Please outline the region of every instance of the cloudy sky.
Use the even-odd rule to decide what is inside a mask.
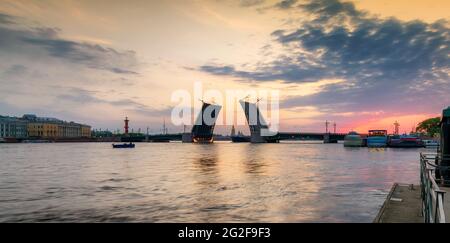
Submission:
[[[427,117],[439,115],[442,109],[450,105],[450,0],[358,0],[350,1],[328,0],[180,0],[156,1],[132,0],[128,1],[110,0],[0,0],[0,115],[19,115],[31,113],[91,124],[95,128],[120,129],[124,115],[131,117],[135,129],[149,126],[152,132],[159,132],[163,119],[169,120],[172,106],[171,93],[179,89],[193,90],[193,82],[202,81],[205,89],[279,89],[281,93],[281,129],[285,131],[323,131],[325,120],[335,121],[342,132],[354,129],[363,132],[370,128],[393,129],[394,120],[400,121],[402,131],[410,131],[413,125]]]

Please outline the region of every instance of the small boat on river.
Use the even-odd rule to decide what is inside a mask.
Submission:
[[[127,143],[119,144],[112,144],[112,147],[115,148],[135,148],[135,144],[133,144],[130,140],[129,144],[127,141]],[[128,125],[129,121],[127,116],[125,120],[124,119],[125,125],[124,127],[125,131],[125,137],[128,137],[128,131],[129,127]]]
[[[113,148],[135,148],[135,144],[134,144],[130,142],[131,143],[116,144],[112,144]]]

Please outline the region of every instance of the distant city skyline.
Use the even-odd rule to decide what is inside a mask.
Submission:
[[[439,116],[442,110],[450,105],[450,34],[449,23],[450,1],[388,0],[358,0],[350,1],[328,0],[305,1],[299,0],[242,0],[226,1],[204,0],[135,1],[101,0],[90,1],[24,0],[0,0],[0,115],[19,116],[29,113],[44,117],[52,117],[91,125],[93,129],[111,130],[122,129],[125,116],[130,118],[130,128],[155,131],[162,128],[163,120],[170,121],[171,109],[177,104],[170,101],[171,94],[178,89],[192,90],[194,82],[202,81],[205,89],[217,89],[223,92],[228,89],[280,89],[280,131],[325,131],[325,120],[337,123],[337,131],[344,132],[351,130],[366,132],[370,129],[387,129],[393,132],[395,120],[400,123],[400,132],[410,131],[413,126],[427,118]],[[232,128],[219,126],[216,133],[229,134]],[[183,127],[176,127],[166,124],[170,131],[182,131]]]

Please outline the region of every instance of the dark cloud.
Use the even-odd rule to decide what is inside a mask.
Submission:
[[[363,17],[367,14],[365,12],[357,10],[356,9],[353,3],[348,2],[344,2],[337,0],[315,0],[309,2],[305,4],[300,4],[299,7],[303,9],[309,13],[317,15],[315,21],[322,21],[327,20],[332,18],[336,20],[336,19],[344,17]]]
[[[345,82],[326,86],[322,92],[313,95],[293,98],[286,101],[284,107],[291,107],[305,105],[316,105],[325,110],[332,106],[338,110],[397,109],[405,105],[422,112],[441,107],[450,101],[449,95],[444,92],[450,92],[450,79],[448,73],[450,65],[450,33],[447,23],[442,20],[431,24],[420,21],[402,21],[395,18],[382,19],[357,10],[353,4],[336,0],[318,0],[299,5],[301,9],[309,14],[310,20],[303,22],[295,31],[280,29],[271,33],[276,42],[284,46],[292,54],[280,56],[276,61],[264,64],[256,64],[252,70],[245,70],[229,65],[208,64],[198,68],[202,71],[216,75],[231,76],[257,81],[270,81],[279,80],[289,83],[313,82],[321,79],[336,78],[345,80]]]
[[[126,99],[112,100],[113,101],[102,99],[95,96],[97,92],[93,91],[91,91],[79,88],[71,88],[67,94],[58,95],[56,98],[59,100],[63,100],[68,101],[84,104],[90,103],[94,103],[109,104],[115,106],[127,106],[136,107],[142,109],[148,108],[146,105],[136,102],[130,99]]]
[[[110,71],[111,71],[118,74],[138,74],[138,73],[133,71],[121,69],[122,68],[111,68]]]
[[[233,65],[205,65],[198,67],[201,71],[220,76],[233,76],[238,78],[242,78],[242,81],[247,82],[254,81],[268,81],[281,80],[287,82],[314,82],[321,78],[325,78],[324,68],[311,66],[310,64],[306,64],[302,67],[292,63],[291,58],[281,58],[276,62],[278,66],[259,66],[256,71],[245,71],[237,70]],[[300,80],[298,77],[304,77]]]
[[[126,109],[127,111],[131,111],[142,115],[165,116],[170,115],[172,108],[168,107],[164,109],[158,109],[152,108],[144,104],[140,103],[128,98],[124,99],[112,100],[108,100],[96,97],[98,92],[94,91],[91,91],[79,88],[72,88],[65,94],[60,95],[56,96],[57,102],[66,101],[82,104],[84,105],[91,104],[105,104],[117,107]]]
[[[63,39],[58,36],[61,30],[53,28],[36,28],[20,26],[8,20],[12,18],[8,15],[0,14],[0,23],[4,23],[3,27],[0,24],[0,51],[12,55],[17,55],[29,58],[34,57],[42,61],[45,55],[72,63],[79,64],[94,69],[106,70],[114,73],[123,74],[137,74],[136,70],[138,66],[136,55],[133,51],[119,51],[112,48],[94,44],[78,42],[70,40]]]
[[[26,66],[18,64],[13,64],[15,65],[12,65],[3,72],[4,75],[13,76],[18,75],[22,75],[28,71],[28,68]]]
[[[297,0],[283,0],[275,4],[275,7],[281,9],[288,9],[294,7],[294,5],[299,1]]]
[[[264,0],[240,0],[240,6],[245,7],[251,7],[263,4],[266,1]]]
[[[15,17],[6,14],[0,13],[0,24],[13,24],[15,23],[14,18]]]

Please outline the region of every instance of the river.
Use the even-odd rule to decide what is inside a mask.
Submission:
[[[419,183],[419,152],[427,149],[390,149],[344,148],[342,144],[332,144],[288,142],[277,144],[256,144],[221,142],[209,145],[173,143],[138,143],[135,149],[112,149],[110,143],[0,144],[0,222],[372,222],[394,182]]]

